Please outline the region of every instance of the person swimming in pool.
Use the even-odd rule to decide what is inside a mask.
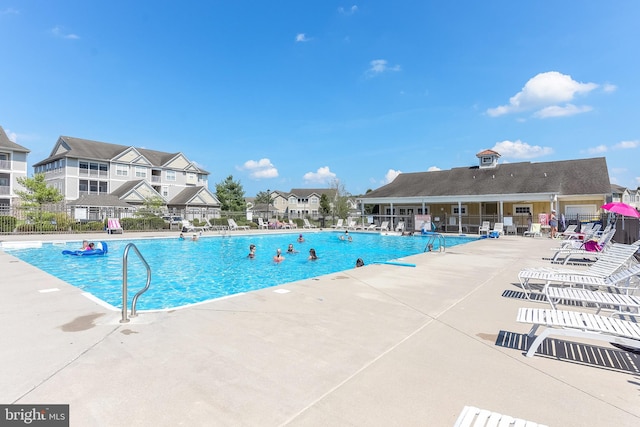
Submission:
[[[250,249],[249,253],[247,257],[250,259],[254,259],[255,257],[256,246],[254,244],[250,244],[249,250]]]
[[[284,260],[285,258],[282,256],[281,249],[278,248],[276,254],[273,259],[275,263],[276,262],[280,262]]]
[[[309,251],[309,256],[308,260],[314,261],[318,259],[315,249],[311,248]]]
[[[83,240],[82,245],[81,251],[82,250],[88,250],[89,248],[89,242],[87,240]]]
[[[298,243],[303,243],[305,240],[302,234],[300,234],[297,240]]]
[[[339,238],[340,240],[352,242],[352,238],[349,234],[348,230],[345,230],[345,234],[340,236]]]
[[[287,250],[288,253],[295,253],[297,252],[294,248],[293,244],[289,244]]]

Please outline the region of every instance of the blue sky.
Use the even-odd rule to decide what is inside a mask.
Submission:
[[[502,162],[539,162],[606,156],[612,183],[634,188],[640,185],[640,85],[639,78],[640,2],[633,0],[602,1],[514,0],[478,1],[397,1],[336,2],[327,0],[283,1],[74,1],[0,0],[0,122],[10,139],[30,149],[29,166],[47,157],[58,137],[63,135],[171,152],[180,151],[210,173],[210,188],[230,175],[241,182],[248,197],[264,190],[325,187],[336,178],[354,195],[383,185],[400,173],[477,165],[475,154],[486,148],[500,152]]]

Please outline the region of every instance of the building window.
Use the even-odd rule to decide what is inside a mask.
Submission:
[[[532,214],[532,205],[513,204],[515,205],[513,207],[514,211],[514,215],[517,216],[528,216],[531,212]]]
[[[129,165],[117,164],[116,165],[116,176],[122,176],[127,177],[129,174]]]
[[[166,180],[169,181],[176,181],[176,172],[172,170],[167,170],[166,173]]]
[[[314,196],[315,197],[311,197],[309,200],[311,204],[317,204],[319,203],[319,199],[318,198]]]
[[[162,196],[164,197],[168,197],[169,193],[168,188],[167,186],[163,186],[162,189]],[[175,175],[174,176],[175,178]]]
[[[468,210],[466,205],[461,205],[460,207],[457,205],[451,205],[451,214],[454,215],[467,215]]]
[[[101,194],[108,194],[108,184],[106,181],[88,180],[79,180],[79,191],[81,195],[86,194],[98,195]]]
[[[140,178],[146,178],[147,174],[147,169],[144,167],[136,166],[135,169],[135,177]]]
[[[482,159],[482,164],[492,164],[492,157],[487,156],[483,156]]]

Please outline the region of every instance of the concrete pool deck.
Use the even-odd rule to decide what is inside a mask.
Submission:
[[[636,426],[640,424],[640,356],[600,343],[570,339],[552,342],[533,358],[523,356],[529,326],[515,322],[518,307],[547,307],[546,303],[522,300],[516,274],[522,267],[550,265],[543,259],[557,243],[545,238],[502,236],[402,259],[417,266],[372,265],[165,312],[143,312],[129,323],[120,324],[121,311],[112,311],[84,296],[81,291],[0,250],[0,305],[2,348],[0,355],[0,404],[69,404],[71,426],[223,425],[234,426],[452,426],[464,405],[472,405],[553,426]],[[122,235],[50,236],[0,236],[0,241],[133,239],[153,236],[148,233],[126,233]]]

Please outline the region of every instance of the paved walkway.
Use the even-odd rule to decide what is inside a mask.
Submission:
[[[523,354],[528,327],[515,321],[518,306],[546,306],[518,298],[517,273],[523,266],[548,265],[541,259],[555,243],[548,239],[506,236],[405,258],[417,268],[386,265],[373,265],[219,300],[179,310],[142,314],[127,324],[119,324],[120,312],[110,311],[83,295],[81,291],[0,251],[0,331],[3,346],[0,355],[0,403],[69,403],[72,426],[452,426],[464,405],[472,405],[554,426],[640,426],[640,356],[598,343],[581,345],[575,339],[546,348],[546,354],[527,359]],[[80,240],[73,236],[53,236],[55,240]]]

